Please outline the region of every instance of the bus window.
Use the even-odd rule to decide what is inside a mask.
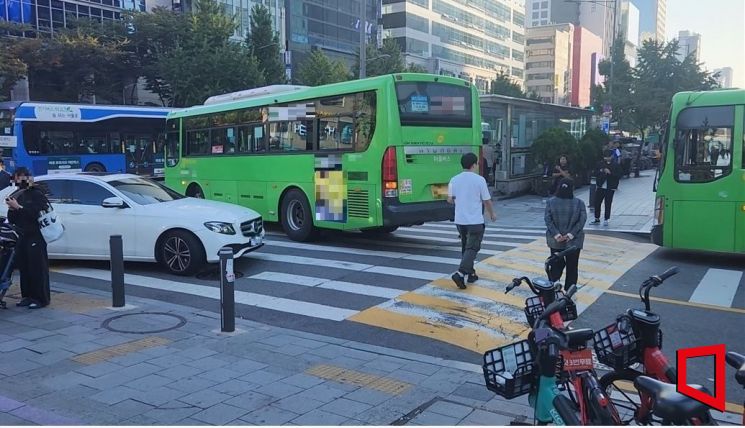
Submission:
[[[78,147],[78,153],[82,154],[111,153],[107,144],[107,137],[106,133],[100,132],[80,132],[80,141]]]
[[[675,156],[676,164],[675,175],[678,182],[699,183],[712,181],[731,174],[731,157],[722,157],[722,150],[733,146],[734,106],[725,107],[698,107],[688,108],[679,113],[676,125]]]
[[[75,142],[74,132],[70,131],[40,131],[40,139],[37,151],[35,153],[29,150],[29,153],[34,154],[71,154],[75,153],[77,145]]]
[[[13,135],[13,114],[12,110],[6,109],[0,109],[0,135],[4,136],[8,136]]]
[[[179,136],[178,132],[168,132],[166,135],[166,160],[167,166],[172,167],[177,166],[179,159]]]
[[[396,84],[396,90],[401,122],[402,126],[441,126],[468,127],[472,126],[471,103],[471,90],[466,86],[429,82],[419,82],[415,83],[401,82]]]

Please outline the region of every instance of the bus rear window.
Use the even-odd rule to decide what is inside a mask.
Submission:
[[[396,84],[396,89],[401,122],[402,126],[431,126],[472,127],[471,91],[468,87],[442,83],[426,82],[401,82]]]

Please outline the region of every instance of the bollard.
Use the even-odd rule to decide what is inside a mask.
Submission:
[[[111,275],[112,297],[112,306],[118,308],[125,307],[124,276],[123,249],[122,235],[112,235],[110,238],[110,257]]]
[[[588,200],[589,209],[593,211],[594,212],[595,195],[597,187],[596,184],[596,179],[593,175],[593,177],[591,177],[591,183],[589,187],[589,202]]]
[[[234,288],[235,275],[233,269],[234,257],[232,248],[226,247],[219,250],[220,278],[221,332],[235,332],[235,311]]]

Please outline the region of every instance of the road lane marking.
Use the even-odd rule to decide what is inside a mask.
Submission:
[[[526,243],[546,235],[542,234],[538,234],[530,236],[507,234],[491,233],[487,230],[484,234],[484,238],[497,238],[520,239],[525,240],[525,244]],[[454,228],[451,230],[436,230],[432,229],[428,230],[424,230],[415,228],[401,228],[402,231],[407,232],[413,232],[428,233],[444,235],[455,235],[457,238],[458,230]],[[393,234],[398,236],[398,233]],[[522,242],[517,242],[518,244]]]
[[[698,308],[741,314],[745,314],[745,309],[712,305],[679,300],[650,296],[650,300],[658,302]],[[610,294],[630,298],[635,300],[639,300],[639,295],[635,293],[630,293],[610,289],[604,290],[604,294]]]
[[[398,238],[403,238],[448,243],[456,243],[460,245],[461,241],[457,239],[457,235],[454,235],[454,238],[436,237],[429,237],[425,235],[419,235],[405,234],[395,233],[394,236]],[[481,245],[491,245],[514,248],[524,243],[525,242],[510,242],[487,240],[483,240]],[[482,249],[479,253],[485,253]],[[458,248],[459,253],[461,248]]]
[[[373,286],[349,282],[331,280],[322,278],[268,271],[265,271],[247,278],[252,279],[284,283],[312,287],[328,289],[350,293],[390,299],[394,298],[406,292],[407,291],[377,286]]]
[[[435,273],[415,270],[398,268],[385,266],[374,266],[363,271],[366,272],[376,273],[403,277],[417,279],[434,280],[442,277],[443,273]]]
[[[709,268],[697,286],[689,300],[691,302],[715,306],[730,307],[733,302],[741,280],[743,275],[742,271]]]
[[[358,311],[296,300],[240,291],[235,291],[235,302],[239,304],[258,307],[277,311],[336,321],[342,321],[357,313]],[[125,284],[166,291],[192,295],[220,301],[220,287],[213,287],[130,274],[125,274]],[[102,280],[110,281],[110,272],[105,270],[85,268],[55,268],[50,271],[70,275],[79,276]]]

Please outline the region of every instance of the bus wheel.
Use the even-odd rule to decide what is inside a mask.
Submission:
[[[314,239],[318,231],[313,224],[313,215],[310,209],[310,206],[303,192],[297,189],[292,189],[282,198],[281,221],[284,231],[292,240],[299,241],[308,241]]]
[[[98,163],[91,163],[87,165],[86,166],[84,170],[86,172],[93,172],[98,173],[105,172],[106,170],[104,166],[102,164]]]
[[[187,189],[186,194],[186,196],[201,199],[205,199],[204,193],[199,185],[195,184],[191,184]]]

